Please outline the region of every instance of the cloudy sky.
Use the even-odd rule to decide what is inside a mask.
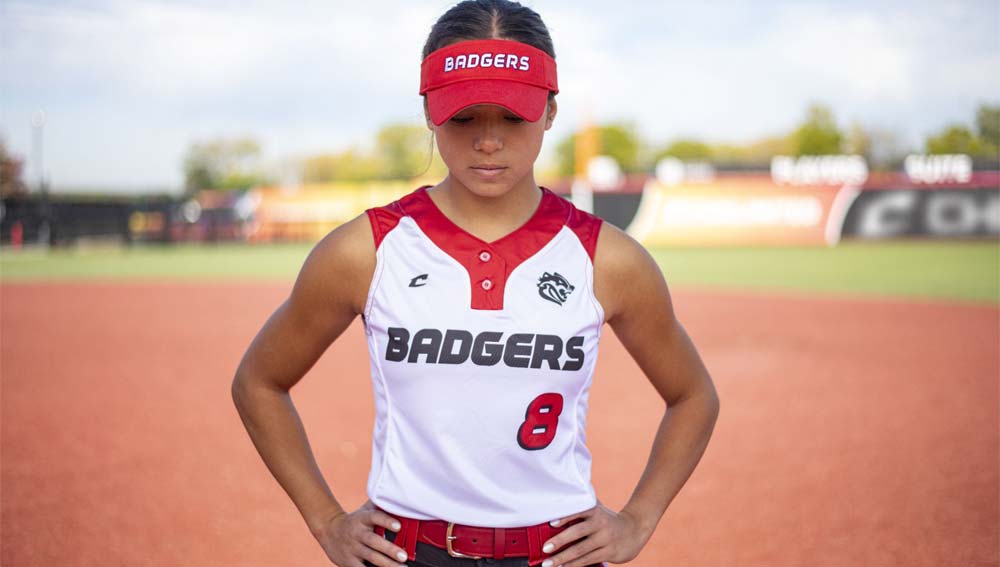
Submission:
[[[12,152],[27,159],[29,180],[37,178],[31,121],[36,110],[45,111],[43,169],[56,190],[96,186],[119,189],[180,187],[183,155],[191,143],[218,137],[251,135],[261,142],[268,163],[279,164],[308,154],[367,144],[380,126],[395,121],[422,122],[418,94],[420,51],[433,21],[454,2],[409,0],[323,1],[156,2],[144,0],[76,1],[2,0],[0,10],[0,136]],[[560,114],[548,140],[546,151],[588,115],[597,121],[633,121],[646,141],[659,145],[681,135],[737,143],[790,130],[812,100],[830,105],[844,128],[852,122],[895,132],[915,148],[925,135],[953,122],[971,123],[977,103],[1000,101],[1000,12],[996,0],[665,1],[530,0],[549,27],[555,43],[560,76]]]

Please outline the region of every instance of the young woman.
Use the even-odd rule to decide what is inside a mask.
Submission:
[[[373,208],[323,237],[308,256],[288,298],[267,321],[246,352],[233,383],[233,397],[244,424],[267,466],[298,508],[331,562],[342,567],[398,566],[467,567],[488,563],[502,567],[584,567],[626,562],[636,557],[704,453],[720,407],[711,378],[676,315],[661,271],[646,250],[626,234],[535,183],[533,169],[544,135],[557,115],[557,80],[552,41],[538,14],[508,0],[470,0],[454,6],[437,21],[425,46],[421,82],[426,118],[450,174],[437,186],[420,188],[385,206]],[[376,411],[368,502],[350,513],[334,498],[317,466],[288,392],[359,314],[369,346]],[[583,439],[588,397],[603,323],[608,323],[663,399],[666,406],[645,471],[626,506],[616,512],[600,503],[590,482],[590,454]]]

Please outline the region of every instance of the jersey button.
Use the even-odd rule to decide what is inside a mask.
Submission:
[[[483,262],[488,262],[491,258],[491,254],[487,251],[482,251],[479,255],[479,259]]]
[[[485,290],[489,290],[493,287],[493,282],[489,279],[484,279],[481,283],[481,287]]]

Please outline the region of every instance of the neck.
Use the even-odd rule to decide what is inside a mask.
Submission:
[[[470,190],[454,177],[450,175],[438,185],[428,191],[436,197],[435,201],[443,212],[457,224],[464,228],[473,227],[478,236],[487,235],[486,240],[492,240],[489,235],[503,236],[525,223],[532,215],[540,204],[542,193],[534,179],[533,174],[529,174],[504,194],[495,196],[481,196]]]

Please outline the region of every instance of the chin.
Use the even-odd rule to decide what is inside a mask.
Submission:
[[[504,195],[512,189],[514,184],[506,179],[487,180],[475,179],[465,179],[459,178],[458,180],[467,190],[476,195],[482,197],[496,197]]]

